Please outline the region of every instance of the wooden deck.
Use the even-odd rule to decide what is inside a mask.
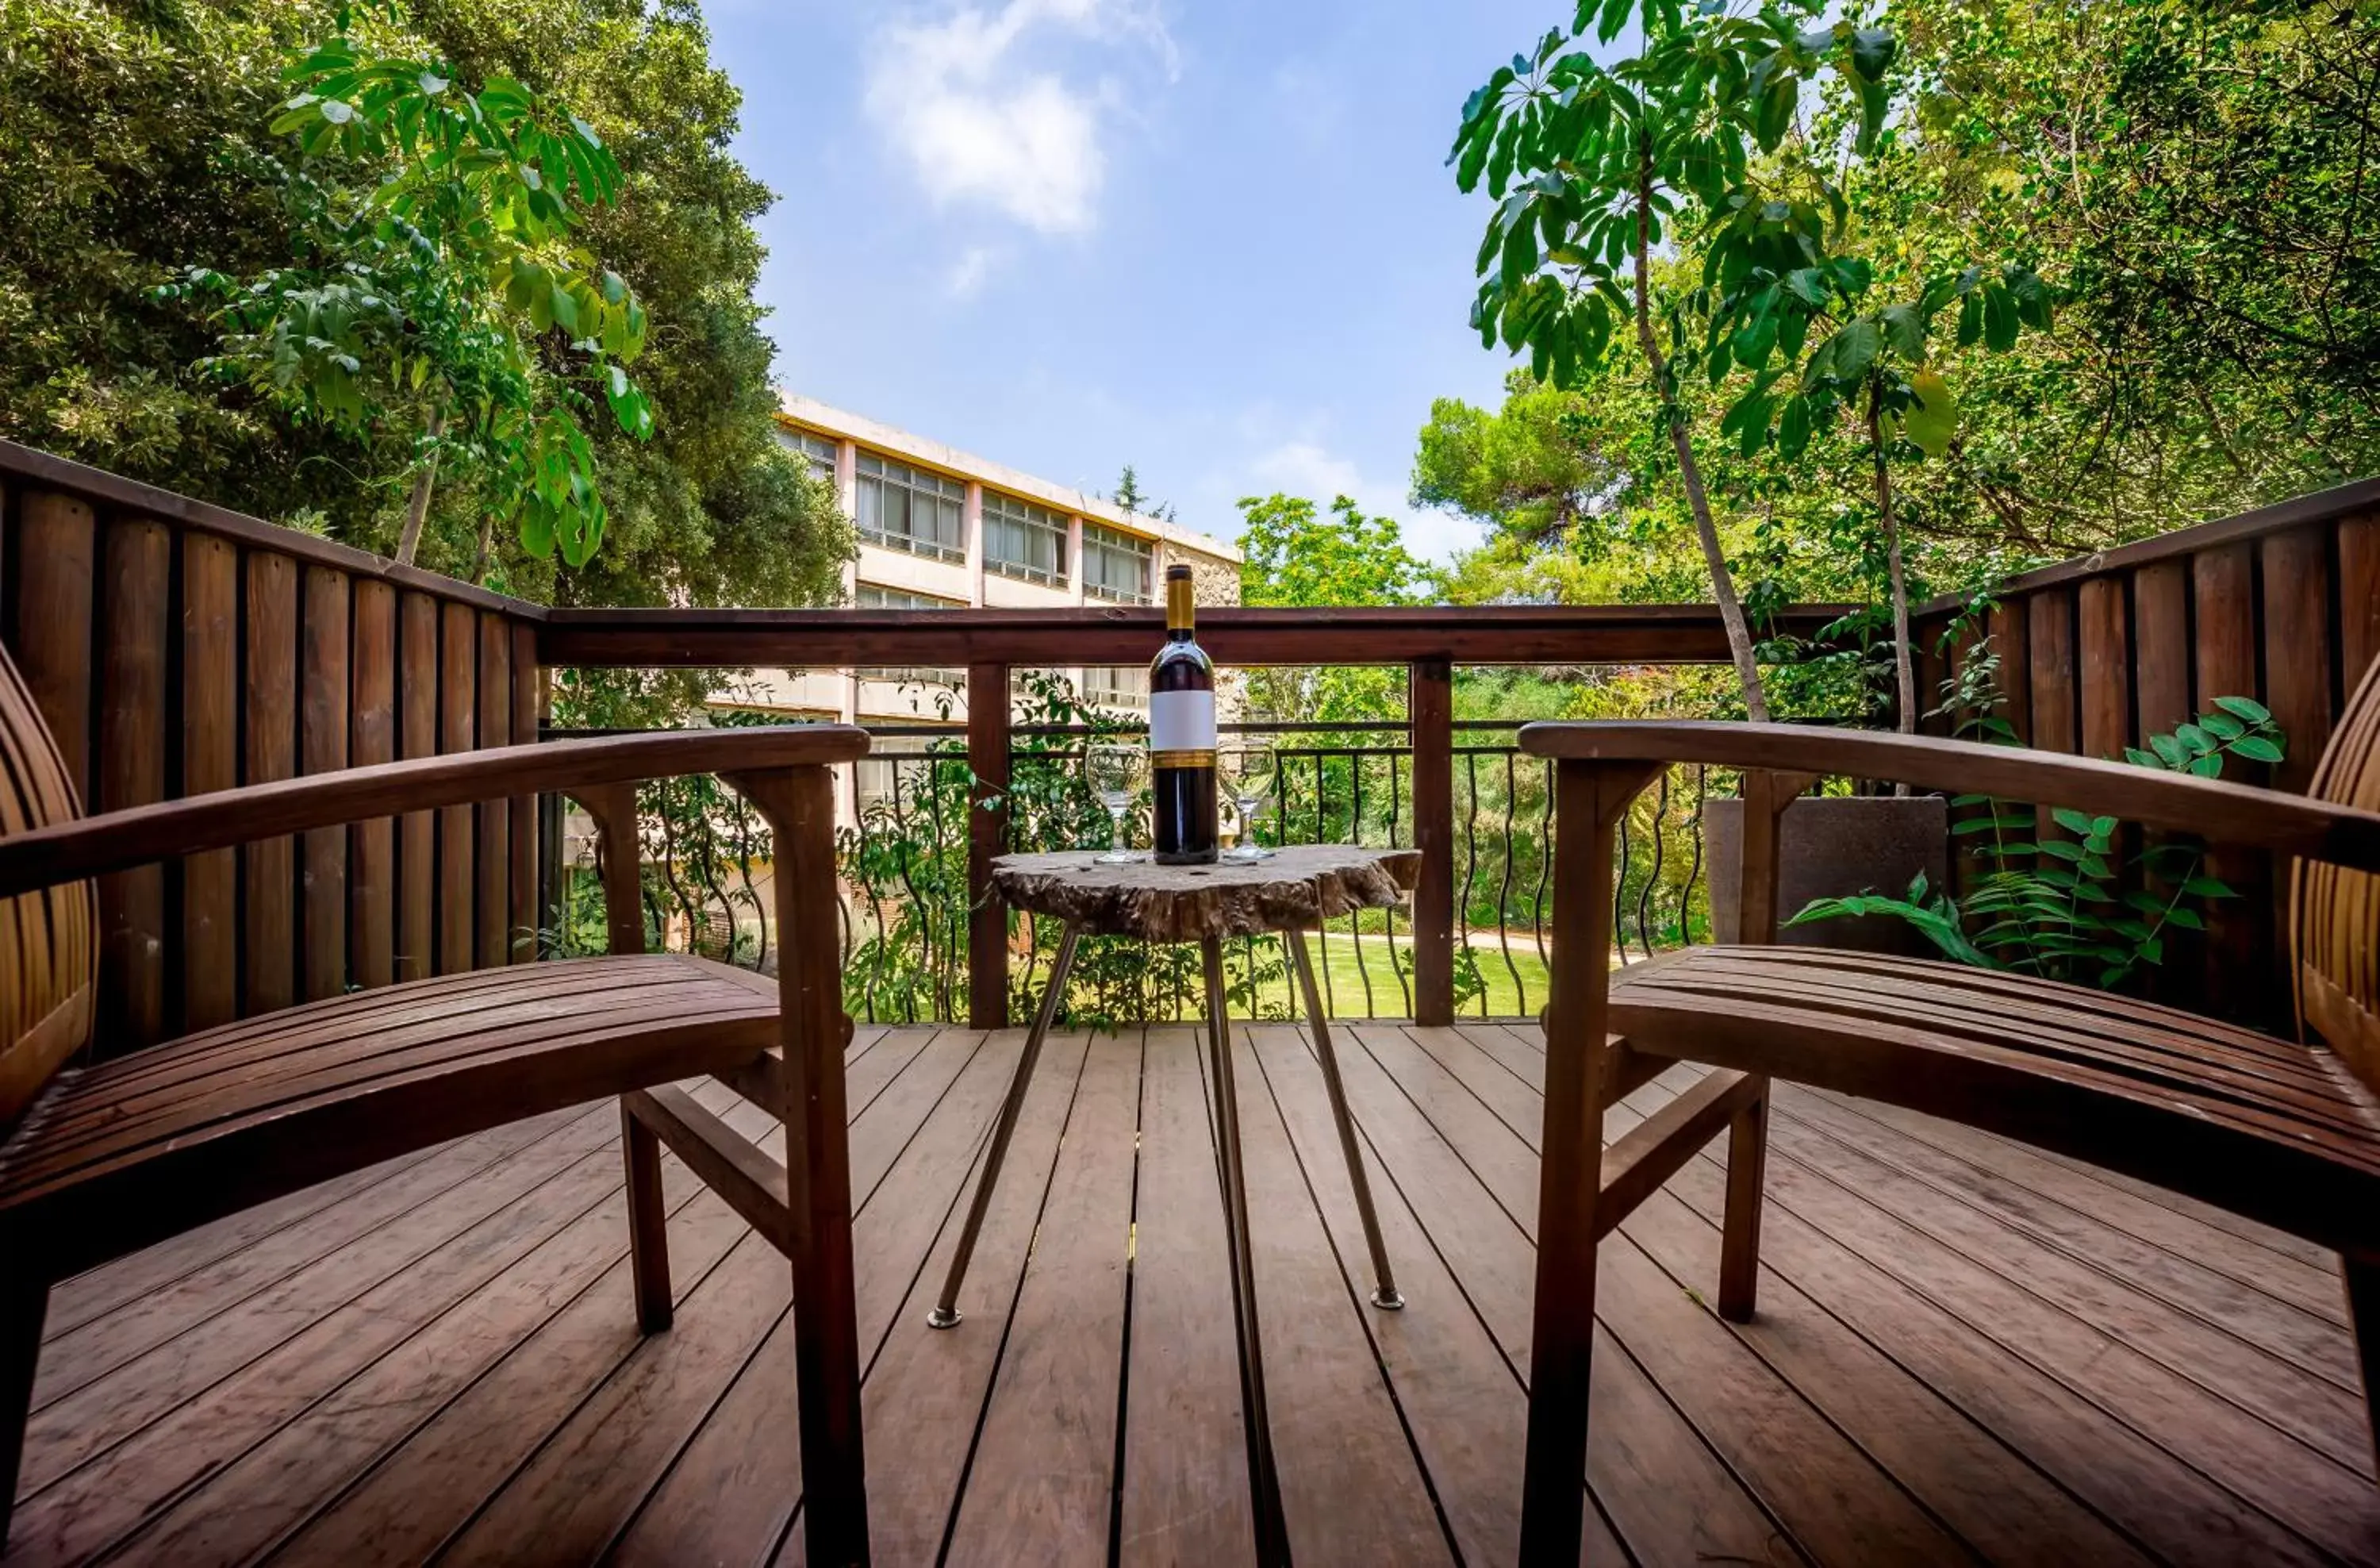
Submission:
[[[2334,1260],[2313,1249],[2166,1195],[1915,1115],[1785,1088],[1777,1100],[1760,1319],[1739,1331],[1712,1315],[1724,1139],[1606,1242],[1589,1481],[1589,1555],[1645,1562],[2380,1562],[2380,1513]],[[640,1343],[630,1307],[615,1109],[608,1104],[465,1140],[258,1209],[65,1284],[55,1295],[9,1562],[752,1563],[798,1559],[787,1270],[682,1169],[670,1172],[677,1326]],[[1221,1223],[1193,1034],[1052,1039],[951,1333],[924,1326],[970,1173],[1022,1033],[862,1029],[849,1066],[873,1533],[880,1562],[1227,1562],[1245,1558],[1250,1533]],[[1239,1045],[1268,1378],[1289,1525],[1300,1562],[1511,1562],[1518,1515],[1541,1051],[1532,1027],[1349,1027],[1344,1064],[1407,1310],[1386,1316],[1364,1305],[1364,1249],[1315,1063],[1293,1029],[1257,1027]],[[754,1113],[712,1084],[699,1097],[756,1135]]]

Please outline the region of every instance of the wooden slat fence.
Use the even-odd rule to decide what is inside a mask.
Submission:
[[[542,676],[535,653],[537,607],[12,444],[0,442],[0,632],[61,746],[88,809],[106,809],[371,761],[504,744],[516,734],[533,738]],[[100,1052],[107,1055],[274,1007],[410,977],[532,958],[538,810],[527,798],[307,833],[116,875],[103,881]]]
[[[2223,696],[2251,696],[2269,708],[2288,738],[2282,764],[2234,766],[2227,777],[2302,792],[2352,687],[2380,652],[2380,480],[2364,480],[2022,575],[2004,585],[1987,622],[2010,721],[2031,746],[2112,759],[2187,721]],[[2289,996],[2281,967],[2284,881],[2266,857],[2217,850],[2208,869],[2244,893],[2240,901],[2217,905],[2204,942],[2168,959],[2160,980],[2167,1000],[2284,1027],[2289,1020],[2271,1013]],[[1945,599],[1920,611],[1921,641],[1931,650],[1960,605]]]

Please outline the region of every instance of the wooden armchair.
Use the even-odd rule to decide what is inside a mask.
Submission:
[[[1723,1126],[1731,1128],[1718,1309],[1739,1320],[1754,1311],[1769,1076],[1887,1101],[2010,1136],[2157,1184],[2340,1251],[2369,1405],[2380,1419],[2380,663],[2350,702],[2306,797],[2060,754],[1926,738],[1772,724],[1639,722],[1533,723],[1519,732],[1524,749],[1557,760],[1554,920],[1558,955],[1609,954],[1613,827],[1636,794],[1673,761],[1744,770],[1744,945],[1693,949],[1614,971],[1603,961],[1557,963],[1547,1020],[1548,1070],[1523,1560],[1575,1562],[1578,1551],[1597,1240]],[[1774,945],[1777,818],[1810,780],[1827,773],[2044,802],[2294,857],[2289,927],[2299,1017],[2319,1042],[2289,1040],[2094,990],[1939,962]],[[1604,1109],[1681,1059],[1718,1069],[1597,1161]]]
[[[844,725],[694,731],[499,748],[308,776],[84,818],[52,739],[7,655],[0,651],[0,1548],[5,1546],[50,1285],[72,1273],[237,1210],[405,1152],[551,1110],[621,1095],[635,1296],[641,1327],[654,1332],[672,1318],[658,1145],[665,1140],[790,1258],[794,1276],[802,1477],[812,1561],[860,1561],[866,1551],[842,1055],[850,1027],[841,1012],[831,766],[866,754],[866,733]],[[602,829],[611,955],[457,973],[339,996],[225,1026],[84,1067],[69,1066],[92,1037],[98,926],[91,877],[186,854],[407,811],[546,791],[574,795]],[[781,973],[772,980],[695,957],[644,954],[634,808],[637,782],[692,772],[720,772],[760,809],[774,832]],[[785,1122],[788,1161],[782,1169],[669,1084],[714,1075]]]

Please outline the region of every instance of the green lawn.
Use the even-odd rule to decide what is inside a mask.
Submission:
[[[1336,1017],[1411,1016],[1409,991],[1413,945],[1402,933],[1396,940],[1394,966],[1387,941],[1372,934],[1356,941],[1342,933],[1307,941],[1318,965],[1318,981],[1326,987],[1326,1005]],[[1483,987],[1486,1015],[1496,1017],[1534,1016],[1547,1001],[1548,983],[1546,968],[1529,937],[1517,931],[1512,935],[1512,966],[1508,969],[1500,945],[1475,937],[1471,954]],[[1274,1015],[1286,1009],[1286,981],[1272,981],[1258,990],[1265,1013]],[[1483,996],[1474,993],[1457,1006],[1460,1015],[1481,1016]],[[1364,986],[1370,984],[1369,1008]],[[1458,967],[1463,951],[1457,945]],[[1401,985],[1399,967],[1406,972]]]

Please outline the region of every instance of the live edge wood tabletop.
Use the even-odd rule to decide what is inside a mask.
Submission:
[[[2380,1379],[2380,662],[2363,675],[2303,796],[2076,756],[1925,737],[1766,723],[1633,722],[1534,723],[1519,731],[1522,749],[1555,761],[1554,938],[1521,1554],[1531,1563],[1578,1560],[1597,1240],[1722,1124],[1731,1128],[1718,1311],[1739,1320],[1755,1312],[1768,1086],[1772,1076],[1929,1112],[2145,1180],[2339,1251],[2370,1415]],[[2291,1039],[2037,976],[1773,942],[1779,820],[1794,796],[1827,774],[2057,805],[2291,857],[2289,980],[2302,1037]],[[1738,769],[1743,778],[1742,945],[1687,949],[1614,970],[1610,964],[1614,831],[1638,793],[1675,762]],[[1600,1182],[1589,1176],[1606,1109],[1677,1060],[1716,1068],[1669,1107],[1666,1148],[1649,1120],[1603,1154]]]
[[[12,660],[0,650],[0,1550],[6,1541],[50,1286],[72,1273],[249,1206],[447,1139],[591,1100],[622,1099],[635,1307],[646,1332],[672,1320],[659,1148],[665,1142],[787,1256],[793,1274],[801,1454],[798,1477],[811,1562],[862,1562],[868,1550],[846,1136],[832,767],[867,755],[867,734],[841,724],[695,731],[501,747],[314,774],[85,817],[59,751]],[[99,917],[92,878],[174,857],[385,816],[540,793],[570,794],[598,822],[611,955],[482,967],[332,996],[92,1063]],[[773,832],[779,971],[773,980],[688,955],[644,954],[635,787],[645,779],[716,772],[759,808]],[[787,1159],[780,1165],[671,1085],[711,1075],[784,1122]]]

